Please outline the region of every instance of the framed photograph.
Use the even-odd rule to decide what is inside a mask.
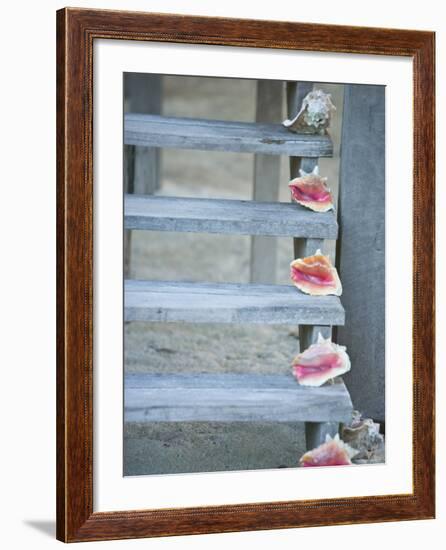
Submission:
[[[435,505],[434,468],[434,32],[64,8],[57,13],[57,538],[69,542],[433,518]]]

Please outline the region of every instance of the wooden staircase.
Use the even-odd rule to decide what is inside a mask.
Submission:
[[[338,431],[340,422],[347,422],[351,416],[352,404],[347,390],[342,381],[319,388],[302,387],[292,377],[290,368],[289,376],[275,375],[233,374],[125,375],[125,421],[302,421],[306,423],[307,447],[314,447],[329,434]],[[344,324],[344,310],[338,296],[308,296],[289,285],[170,282],[125,280],[125,321],[159,322],[295,324],[300,326],[300,346],[305,348],[316,339],[318,332],[330,336],[332,326]],[[295,257],[313,254],[317,248],[324,249],[324,239],[337,239],[338,229],[335,213],[315,213],[296,204],[286,203],[125,195],[125,228],[131,230],[224,233],[264,236],[287,236],[295,240]],[[285,155],[291,158],[292,176],[300,166],[307,170],[316,166],[318,158],[332,155],[333,147],[329,136],[292,134],[280,124],[228,122],[164,117],[156,115],[126,114],[123,137],[126,145],[245,152],[267,155]],[[303,91],[289,84],[287,97],[296,99]]]

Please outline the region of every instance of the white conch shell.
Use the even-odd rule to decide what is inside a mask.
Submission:
[[[331,98],[331,94],[327,94],[321,90],[315,90],[308,93],[302,101],[302,105],[300,110],[294,118],[283,121],[283,125],[290,130],[294,132],[302,133],[325,134],[330,124],[331,113],[337,109],[333,104]]]

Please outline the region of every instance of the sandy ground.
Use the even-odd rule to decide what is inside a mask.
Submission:
[[[125,443],[125,452],[128,457],[125,466],[125,475],[163,474],[264,469],[271,469],[296,466],[297,454],[303,453],[304,429],[303,424],[229,423],[162,423],[148,424],[132,423],[126,426]]]
[[[130,475],[288,467],[294,467],[304,450],[303,425],[252,423],[180,423],[133,424],[125,425],[124,463],[125,475]],[[125,372],[223,372],[290,373],[290,361],[298,351],[298,327],[279,326],[163,324],[130,323],[125,326]],[[144,232],[132,233],[132,270],[134,278],[145,279],[232,282],[249,282],[250,236]],[[251,199],[254,155],[229,153],[176,150],[163,150],[161,161],[161,187],[159,194],[165,195]],[[253,121],[255,112],[255,85],[254,81],[179,77],[164,77],[163,115]],[[321,172],[329,176],[332,188],[337,189],[339,131],[342,108],[342,87],[326,86],[338,108],[332,131],[336,149],[334,158],[321,161]],[[293,258],[292,239],[280,238],[278,244],[277,283],[289,284],[289,263]],[[289,201],[288,183],[289,179],[288,158],[282,158],[280,200]]]
[[[260,325],[228,325],[224,324],[200,325],[184,323],[152,323],[149,331],[144,323],[131,323],[126,326],[125,341],[125,361],[127,372],[170,373],[186,372],[203,373],[207,372],[212,373],[223,372],[242,373],[285,374],[290,372],[290,361],[298,351],[298,335],[295,327]]]

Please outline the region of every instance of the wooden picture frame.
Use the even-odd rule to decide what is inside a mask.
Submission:
[[[434,32],[185,16],[66,8],[57,12],[57,539],[68,542],[223,532],[433,518],[435,506],[434,443],[434,197]],[[93,42],[97,39],[149,41],[395,56],[407,56],[413,60],[414,136],[413,175],[413,481],[413,493],[375,496],[214,506],[175,509],[123,510],[119,512],[93,512],[93,171]]]

